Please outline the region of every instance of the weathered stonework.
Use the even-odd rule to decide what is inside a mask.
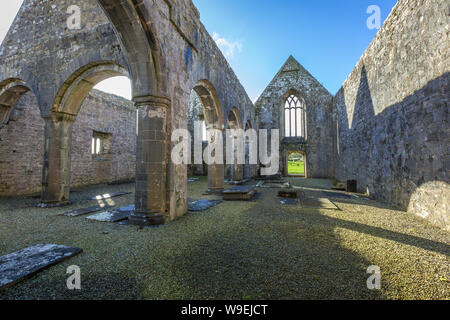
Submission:
[[[136,214],[133,219],[141,224],[172,221],[187,212],[187,166],[171,163],[170,151],[174,145],[170,138],[174,130],[188,128],[189,101],[192,89],[199,95],[207,128],[224,131],[229,127],[264,129],[280,129],[281,154],[280,171],[286,173],[286,156],[291,151],[305,151],[307,176],[356,180],[360,191],[368,191],[372,196],[428,218],[431,222],[448,229],[449,136],[448,113],[448,8],[444,2],[436,0],[400,0],[380,31],[334,99],[292,56],[261,96],[255,107],[219,49],[200,21],[200,14],[190,0],[142,0],[128,1],[104,0],[25,0],[11,29],[0,48],[0,138],[6,141],[5,134],[19,135],[9,123],[16,121],[26,123],[25,131],[37,139],[17,138],[15,143],[33,146],[43,151],[29,153],[34,162],[18,162],[19,169],[10,170],[7,164],[16,158],[8,145],[2,145],[1,174],[9,184],[19,172],[26,170],[17,181],[37,183],[39,162],[43,164],[43,202],[63,202],[68,200],[70,185],[91,183],[92,173],[78,176],[75,171],[104,171],[107,164],[97,160],[95,164],[82,160],[86,150],[76,151],[78,129],[94,122],[100,126],[88,129],[122,137],[128,149],[136,140]],[[132,83],[134,104],[138,111],[124,110],[99,115],[108,121],[96,123],[93,115],[84,117],[81,103],[98,81],[118,75],[129,76]],[[284,138],[283,107],[287,94],[296,93],[306,103],[307,131],[305,138]],[[121,155],[111,155],[111,166],[118,176],[111,173],[93,180],[101,181],[131,176],[133,159],[131,148]],[[223,190],[224,165],[215,165],[208,168],[209,188],[214,191]],[[67,9],[71,4],[81,7],[82,25],[81,30],[69,30],[66,25]],[[252,176],[253,168],[232,165],[233,176],[238,178]],[[22,116],[17,100],[22,96],[27,106],[34,98],[38,107]],[[125,129],[115,133],[108,120],[129,124]],[[33,186],[26,186],[24,193],[34,192]],[[13,193],[2,185],[0,192]],[[131,138],[125,130],[135,130]],[[443,196],[442,203],[435,200]]]
[[[288,153],[292,151],[303,151],[306,155],[306,169],[308,178],[332,178],[334,174],[333,160],[332,107],[332,96],[322,85],[291,56],[286,62],[259,98],[255,105],[260,129],[280,129],[280,172],[287,176],[287,170],[286,166]],[[306,139],[299,137],[285,137],[284,118],[284,112],[285,102],[291,92],[304,99],[306,106],[306,129],[307,135]]]
[[[334,99],[334,112],[336,133],[335,172],[339,180],[355,179],[361,192],[367,192],[374,198],[383,200],[424,217],[429,217],[432,222],[441,227],[450,228],[448,202],[450,195],[448,187],[450,167],[449,144],[449,88],[448,5],[441,1],[406,0],[399,2]]]
[[[133,103],[125,99],[94,90],[88,95],[72,128],[71,175],[71,186],[78,187],[102,183],[113,183],[134,180],[135,172],[135,157],[136,133],[135,109]],[[5,127],[0,130],[0,197],[40,193],[42,188],[42,174],[44,143],[44,130],[45,122],[40,116],[36,100],[32,93],[26,93],[16,105],[14,113]],[[93,131],[111,134],[110,153],[96,157],[91,154]]]

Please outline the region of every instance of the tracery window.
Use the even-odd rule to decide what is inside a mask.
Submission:
[[[297,97],[297,96],[292,94],[286,99],[285,104],[285,137],[302,137],[306,138],[306,110],[304,102]]]

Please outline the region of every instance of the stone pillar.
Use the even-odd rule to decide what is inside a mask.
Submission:
[[[209,164],[208,167],[208,188],[207,193],[214,194],[222,194],[224,187],[224,165],[222,160],[222,164]],[[213,134],[208,134],[209,142],[210,143],[214,143],[215,138]],[[225,139],[221,140],[225,142]],[[225,150],[223,154],[225,155]]]
[[[168,128],[170,100],[162,97],[150,97],[135,99],[137,110],[137,136],[136,179],[135,210],[130,217],[130,223],[138,225],[147,225],[162,224],[168,221],[169,217],[167,198],[167,184],[168,152]]]
[[[45,133],[43,174],[42,185],[42,203],[45,205],[63,205],[69,201],[70,183],[71,150],[72,134],[72,126],[75,120],[75,116],[61,113],[53,113],[45,119]]]
[[[244,165],[238,163],[239,154],[238,141],[238,137],[234,135],[233,140],[233,148],[234,156],[233,175],[233,181],[241,181],[243,180],[244,172]],[[244,158],[245,160],[245,156],[244,154]],[[245,150],[241,150],[244,151],[245,153]]]

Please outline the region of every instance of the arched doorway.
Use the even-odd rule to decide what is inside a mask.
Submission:
[[[203,113],[208,141],[208,144],[213,144],[218,137],[214,134],[211,134],[215,131],[219,131],[223,132],[224,128],[224,124],[221,105],[220,104],[217,93],[213,85],[208,80],[201,80],[194,86],[193,90],[198,97],[200,101]],[[224,186],[224,167],[223,160],[219,163],[208,164],[208,193],[222,193]]]
[[[82,105],[89,92],[99,83],[106,79],[118,76],[129,76],[128,72],[124,67],[112,62],[95,62],[82,67],[71,75],[61,86],[54,100],[50,113],[44,117],[45,121],[45,141],[42,189],[42,202],[46,205],[63,204],[69,202],[71,169],[72,129],[74,123]]]

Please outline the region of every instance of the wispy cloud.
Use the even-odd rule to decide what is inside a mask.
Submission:
[[[242,42],[236,41],[231,41],[224,38],[219,35],[218,33],[214,32],[213,34],[213,38],[216,43],[226,58],[231,59],[235,58],[235,53],[238,52],[242,52],[243,46]]]

